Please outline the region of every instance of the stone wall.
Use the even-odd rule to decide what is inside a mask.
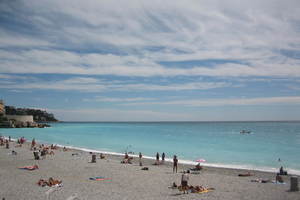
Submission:
[[[5,116],[9,119],[7,120],[14,120],[18,122],[29,122],[33,123],[34,122],[33,117],[32,115],[7,115]]]

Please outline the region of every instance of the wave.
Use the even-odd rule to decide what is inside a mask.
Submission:
[[[236,165],[221,163],[211,163],[205,162],[207,163],[201,163],[202,166],[213,167],[217,168],[232,169],[254,170],[256,171],[267,172],[276,173],[279,171],[278,168],[270,167],[265,167],[250,165]],[[111,155],[122,156],[124,156],[124,153],[114,152],[107,150],[101,149],[103,150],[84,148],[86,147],[80,147],[69,145],[56,144],[60,147],[65,147],[71,149],[87,152],[100,153]],[[180,160],[178,161],[180,164],[191,165],[195,165],[198,163],[197,162],[189,160]],[[290,173],[288,174],[296,175],[300,175],[300,170],[295,169],[291,168],[286,168],[286,170]],[[143,155],[143,158],[148,159],[155,160],[156,158],[151,156]],[[37,140],[38,143],[43,144],[41,143],[50,145],[49,142],[45,141]],[[165,161],[167,162],[171,162],[174,160],[171,158],[166,158]],[[138,155],[132,154],[129,156],[138,157]],[[11,138],[12,141],[17,141],[17,139]],[[8,139],[8,136],[4,138]]]
[[[201,163],[202,166],[213,167],[217,168],[232,169],[254,170],[256,171],[267,172],[276,173],[280,170],[279,169],[271,167],[261,167],[250,165],[235,165],[220,163]],[[59,145],[58,143],[58,146],[63,147],[67,147],[67,148],[86,152],[101,153],[111,155],[124,156],[124,153],[114,152],[102,150],[98,150],[85,148],[72,146]],[[188,160],[179,160],[177,161],[181,164],[188,165],[195,165],[199,163],[194,161]],[[298,170],[290,168],[286,168],[287,171],[292,175],[300,175],[300,170]],[[143,155],[143,158],[147,159],[156,160],[156,158],[151,156]],[[173,158],[165,158],[166,163],[167,162],[173,162]],[[132,154],[129,155],[133,157],[138,157],[138,155]]]

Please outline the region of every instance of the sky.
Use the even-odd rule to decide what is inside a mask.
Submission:
[[[59,120],[66,121],[242,121],[281,120],[300,120],[300,0],[250,0],[168,0],[162,1],[150,0],[0,0],[0,99],[4,100],[6,105],[44,109],[54,114]]]

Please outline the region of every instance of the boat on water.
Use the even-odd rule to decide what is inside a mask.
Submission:
[[[241,129],[240,134],[250,134],[252,132],[249,130],[242,130]]]

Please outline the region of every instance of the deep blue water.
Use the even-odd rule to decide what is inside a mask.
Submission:
[[[172,122],[144,123],[140,122],[134,123],[130,122],[126,123],[106,123],[88,123],[53,123],[51,128],[37,129],[26,128],[20,129],[0,129],[1,135],[10,136],[16,138],[23,136],[28,139],[36,138],[39,142],[54,143],[64,145],[97,150],[122,153],[125,151],[141,152],[145,155],[151,156],[155,156],[156,152],[160,153],[165,152],[167,157],[172,157],[175,153],[179,158],[179,160],[188,160],[193,161],[199,158],[205,159],[208,164],[221,166],[269,170],[277,168],[282,165],[298,174],[300,171],[300,122]],[[240,134],[240,130],[251,130],[251,134]],[[282,162],[277,162],[279,157]]]

